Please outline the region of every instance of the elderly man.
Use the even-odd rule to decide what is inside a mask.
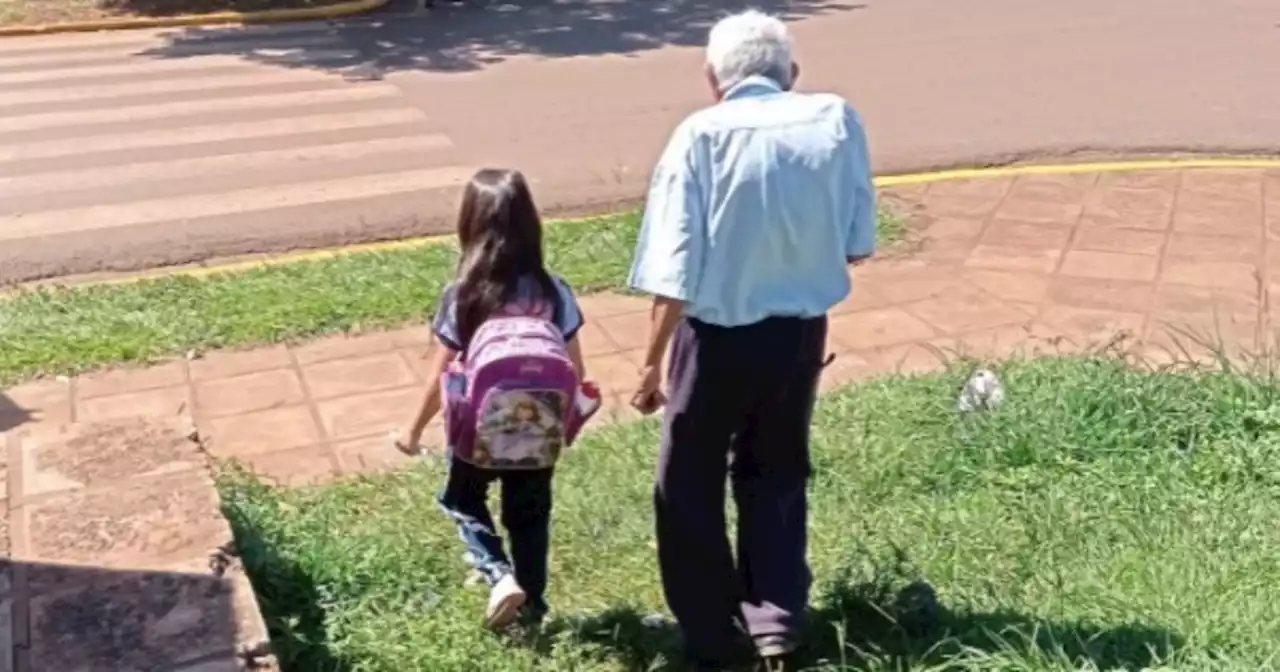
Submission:
[[[716,104],[693,114],[676,129],[654,172],[630,280],[631,287],[654,296],[648,345],[632,404],[647,414],[666,404],[655,494],[656,532],[665,596],[683,631],[687,653],[700,664],[712,667],[733,663],[745,630],[760,657],[785,659],[796,647],[811,582],[806,556],[806,485],[810,473],[809,428],[825,354],[828,310],[848,295],[851,285],[847,266],[871,257],[875,249],[876,209],[865,136],[859,115],[838,95],[793,93],[798,73],[787,28],[778,18],[750,11],[723,19],[711,29],[706,52],[706,75]],[[727,471],[739,515],[736,566],[727,537],[724,503]],[[669,341],[673,341],[665,396],[661,390],[661,366]]]

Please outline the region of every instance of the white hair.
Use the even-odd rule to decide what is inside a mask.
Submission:
[[[753,9],[722,19],[710,29],[705,57],[721,89],[725,90],[752,76],[766,77],[785,87],[791,86],[792,68],[792,45],[787,26],[778,18]]]

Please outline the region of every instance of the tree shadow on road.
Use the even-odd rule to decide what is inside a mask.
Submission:
[[[285,29],[245,28],[194,28],[177,31],[168,37],[168,44],[142,53],[157,58],[178,58],[210,54],[234,54],[253,61],[288,67],[308,67],[340,72],[355,78],[376,78],[395,71],[470,72],[519,56],[554,58],[610,54],[630,55],[667,46],[701,46],[711,25],[721,17],[750,6],[792,20],[865,8],[849,0],[656,0],[641,2],[629,0],[473,0],[455,3],[437,0],[435,8],[420,16],[390,13],[331,25],[332,30],[347,49]]]

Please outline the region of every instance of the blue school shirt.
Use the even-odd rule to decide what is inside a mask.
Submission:
[[[531,278],[524,278],[519,282],[515,298],[502,308],[502,314],[510,316],[519,315],[541,316],[554,322],[563,335],[566,342],[574,338],[585,322],[583,315],[569,284],[561,278],[553,275],[552,280],[558,292],[561,310],[553,312],[551,303],[542,299],[542,289],[538,282]],[[432,323],[432,330],[441,343],[455,351],[463,351],[457,320],[457,281],[445,288]]]

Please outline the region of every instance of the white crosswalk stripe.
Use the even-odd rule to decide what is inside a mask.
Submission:
[[[189,227],[202,220],[286,212],[296,222],[298,209],[346,211],[367,200],[433,194],[451,200],[472,169],[462,164],[452,139],[388,82],[347,80],[343,67],[360,68],[360,53],[323,23],[280,28],[232,28],[129,32],[10,39],[0,42],[0,249],[21,240],[150,227]]]
[[[32,174],[19,177],[0,177],[0,199],[90,188],[99,188],[168,180],[232,174],[242,171],[265,169],[283,170],[306,163],[355,159],[395,153],[418,152],[425,153],[450,146],[452,142],[444,135],[423,134],[419,136],[319,145],[162,161],[133,163],[106,170],[96,168]]]
[[[0,86],[49,83],[55,84],[60,80],[80,80],[132,75],[140,71],[136,61],[122,61],[105,65],[99,64],[51,70],[30,70],[14,72],[0,72]],[[190,73],[214,67],[235,68],[249,70],[257,68],[238,55],[207,55],[196,60],[188,59],[155,60],[145,66],[145,73]],[[328,49],[302,54],[287,51],[262,55],[269,56],[279,65],[303,65],[307,62],[321,60],[352,60],[358,58],[359,53],[353,50]]]
[[[140,57],[149,59],[158,50],[162,49],[165,56],[173,58],[225,53],[225,44],[213,40],[188,44],[167,44],[163,39],[151,38],[141,41],[136,36],[130,41],[118,46],[101,46],[87,50],[79,49],[67,49],[12,51],[6,52],[5,45],[23,44],[24,40],[11,40],[0,42],[0,72],[22,70],[40,66],[52,68],[74,66],[82,66],[129,61]],[[320,49],[334,44],[333,36],[320,34],[298,36],[274,37],[261,41],[247,41],[238,45],[241,53],[262,53],[301,49]],[[111,35],[133,35],[131,31],[127,33],[105,33]]]
[[[0,217],[0,240],[21,238],[55,230],[65,233],[231,214],[282,207],[327,203],[331,201],[380,195],[408,193],[422,189],[459,185],[470,173],[457,166],[388,174],[374,174],[338,180],[264,186],[222,193],[213,196],[201,195],[87,207],[73,210],[53,210],[23,215]]]
[[[85,110],[71,110],[60,112],[40,112],[0,118],[0,133],[117,122],[156,120],[195,114],[226,113],[272,109],[297,110],[309,105],[392,98],[399,94],[391,87],[359,86],[339,89],[297,92],[171,102],[160,102]]]
[[[142,81],[130,81],[91,85],[79,84],[62,87],[48,86],[34,89],[7,87],[0,91],[0,115],[5,106],[87,102],[95,99],[147,94],[157,94],[157,102],[166,94],[189,92],[215,91],[220,88],[253,86],[268,90],[271,85],[312,81],[318,77],[315,72],[299,69],[267,68],[246,68],[241,72],[203,76],[198,72],[175,73],[172,78]]]
[[[153,131],[144,130],[64,139],[0,147],[0,165],[12,161],[71,156],[89,153],[159,147],[171,147],[250,138],[276,138],[288,135],[312,132],[361,128],[370,126],[406,123],[423,120],[423,115],[419,110],[411,108],[395,108],[343,114],[293,116],[262,121],[240,123],[231,121]]]

